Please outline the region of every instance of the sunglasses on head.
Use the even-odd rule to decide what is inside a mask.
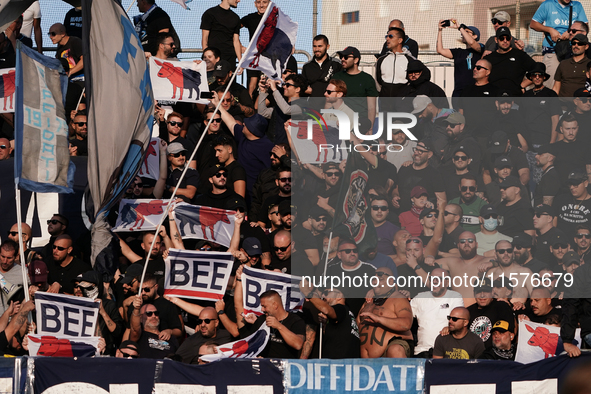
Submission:
[[[452,158],[456,161],[466,161],[468,160],[468,156],[460,156],[456,155]]]
[[[209,324],[214,321],[218,319],[198,319],[196,320],[197,324],[197,325],[201,325],[204,321],[206,323],[204,324]]]
[[[502,35],[504,36],[498,37],[498,40],[502,42],[503,41],[511,41],[511,37],[506,35]]]
[[[507,253],[509,254],[513,253],[514,248],[508,248],[506,249],[498,249],[495,251],[499,254],[503,254]]]
[[[166,123],[170,124],[168,125],[175,126],[179,126],[179,128],[182,124],[182,122],[176,121],[170,121]]]
[[[332,172],[325,172],[325,175],[328,177],[338,177],[340,176],[340,172],[339,171],[336,171]]]
[[[159,315],[159,311],[146,311],[145,313],[147,317],[150,317],[154,315],[154,316],[158,317]]]
[[[571,45],[574,46],[584,46],[588,44],[584,43],[583,43],[579,41],[571,41]]]
[[[373,211],[382,211],[384,212],[388,210],[389,209],[387,205],[385,206],[372,205],[371,207]]]
[[[412,149],[413,153],[417,153],[418,152],[419,154],[423,154],[429,152],[428,150],[420,149],[417,147],[413,147]]]
[[[227,178],[227,176],[226,172],[219,172],[215,174],[214,177],[219,178],[223,177],[226,178]]]
[[[274,246],[274,250],[277,251],[283,252],[288,251],[286,250],[290,247],[288,246],[282,247]]]
[[[459,243],[461,244],[470,243],[468,244],[473,244],[475,241],[476,240],[471,238],[469,239],[459,239]]]
[[[491,218],[496,219],[498,218],[498,214],[490,214],[482,217],[484,218],[482,219],[489,219]]]
[[[465,192],[469,190],[469,191],[474,192],[478,189],[474,186],[461,186],[460,190],[463,192]]]
[[[448,321],[451,320],[454,322],[457,322],[459,320],[467,320],[464,318],[452,316],[449,316],[448,314],[447,319]]]
[[[58,246],[59,245],[54,245],[51,247],[55,250],[56,249],[59,251],[63,251],[67,249],[66,247]]]
[[[340,252],[344,252],[345,254],[356,253],[357,253],[357,249],[355,248],[353,249],[343,249],[338,251]]]
[[[476,65],[474,68],[477,70],[483,70],[481,69],[487,70],[489,69],[480,65]]]
[[[186,155],[186,153],[184,152],[180,152],[172,154],[169,155],[175,158],[177,158],[181,156],[185,157]]]
[[[49,219],[51,220],[47,220],[47,223],[48,225],[51,224],[55,225],[58,224],[58,223],[63,225],[63,223],[59,221],[54,219]]]
[[[291,183],[292,178],[290,177],[283,177],[278,179],[283,183]]]
[[[575,238],[580,239],[584,238],[587,239],[591,239],[591,234],[579,234],[575,235]]]
[[[559,243],[552,245],[552,249],[567,249],[568,247],[568,245],[566,244],[562,244]]]

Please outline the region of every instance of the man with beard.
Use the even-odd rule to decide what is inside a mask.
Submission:
[[[451,114],[446,118],[442,120],[443,124],[446,126],[445,131],[448,138],[448,142],[443,154],[442,161],[442,165],[451,164],[453,153],[461,146],[470,151],[470,156],[472,160],[469,169],[475,172],[479,171],[481,162],[481,153],[480,146],[469,131],[464,128],[466,120],[464,116],[459,111]]]
[[[432,241],[424,248],[422,238],[414,237],[406,239],[406,254],[404,264],[397,267],[398,280],[397,284],[398,290],[408,293],[410,298],[416,296],[420,291],[424,290],[424,285],[428,280],[430,267],[428,267],[425,261],[426,251],[437,253],[437,247],[439,242]],[[439,236],[438,241],[442,238]],[[439,230],[441,233],[441,225]]]
[[[440,332],[441,327],[444,327],[447,323],[447,317],[454,308],[464,306],[462,296],[458,293],[447,288],[447,284],[450,278],[448,271],[440,268],[436,268],[431,271],[428,285],[430,291],[421,292],[411,300],[410,304],[413,312],[413,316],[417,319],[418,327],[417,337],[418,341],[415,347],[414,352],[415,357],[424,358],[432,358],[433,348],[436,338]]]
[[[172,336],[168,330],[160,330],[160,312],[154,304],[143,304],[142,297],[136,295],[133,304],[133,312],[130,321],[130,332],[129,339],[134,342],[138,343],[138,351],[142,358],[147,358],[162,359],[177,350],[179,345],[175,336]]]
[[[468,168],[472,162],[471,154],[471,150],[460,144],[453,152],[450,165],[443,166],[440,170],[443,178],[444,178],[446,195],[449,200],[458,199],[461,195],[460,189],[458,187],[463,176],[470,174],[474,175],[476,177],[478,171],[470,171]],[[481,178],[477,178],[477,182],[481,184],[482,183]]]
[[[524,186],[530,181],[530,174],[529,165],[525,153],[517,147],[505,131],[497,130],[492,135],[488,144],[487,154],[483,164],[486,176],[491,176],[498,158],[506,157],[510,160],[513,166],[512,167],[511,175],[517,177]]]
[[[497,229],[502,233],[508,236],[512,237],[521,232],[525,232],[533,237],[535,233],[532,223],[531,216],[531,207],[530,202],[521,196],[521,189],[522,185],[518,179],[510,175],[500,184],[501,196],[503,200],[497,208],[499,215],[504,218],[503,224]]]
[[[377,277],[377,283],[373,290],[374,296],[363,304],[357,319],[359,329],[361,345],[361,358],[378,358],[382,357],[393,358],[410,358],[413,354],[414,343],[412,334],[410,330],[413,320],[411,307],[409,301],[392,286],[394,277],[390,269],[383,267],[377,270],[371,275]],[[383,338],[379,342],[377,338]]]
[[[557,228],[563,231],[569,238],[569,243],[575,233],[576,225],[591,225],[591,194],[588,193],[587,188],[589,183],[587,175],[582,169],[572,171],[565,180],[570,192],[557,196],[554,202],[554,207],[557,213]]]
[[[531,270],[533,274],[538,274],[542,270],[547,268],[548,265],[538,259],[533,257],[532,252],[533,242],[533,238],[529,235],[525,233],[521,233],[516,235],[511,242],[514,249],[514,256],[516,263]]]
[[[490,204],[486,204],[480,210],[480,214],[479,218],[480,224],[480,232],[476,233],[476,239],[478,243],[478,248],[477,250],[478,254],[488,257],[495,257],[495,253],[494,249],[497,242],[503,240],[511,241],[511,237],[501,234],[497,229],[499,222],[499,216],[494,206]]]
[[[142,240],[141,247],[144,253],[144,256],[140,256],[131,249],[124,240],[120,238],[120,245],[122,254],[128,259],[131,264],[139,263],[144,264],[146,255],[150,254],[148,265],[146,272],[156,276],[159,279],[164,276],[165,265],[162,256],[161,246],[162,240],[161,235],[157,235],[156,241],[152,250],[150,252],[150,247],[154,239],[154,234],[150,232],[145,232],[142,236]],[[165,245],[166,248],[172,247],[172,243],[166,234]]]
[[[165,140],[167,143],[169,145],[175,142],[182,144],[190,156],[195,146],[185,138],[181,136],[181,131],[186,128],[184,124],[185,122],[185,117],[181,114],[177,112],[171,112],[167,117],[165,124],[166,130],[165,134],[162,132],[162,128],[160,133],[161,139]],[[191,163],[190,167],[196,169],[196,160],[194,159]]]
[[[233,191],[228,189],[226,185],[227,179],[227,170],[223,167],[218,167],[214,166],[207,170],[204,175],[209,181],[211,188],[207,193],[197,196],[194,202],[197,205],[208,206],[221,209],[236,209],[236,207],[241,207],[245,211],[246,205],[244,198]]]
[[[269,195],[263,202],[262,206],[265,210],[272,205],[278,205],[284,201],[291,201],[294,195],[292,187],[292,173],[289,167],[283,167],[276,170],[275,176],[276,176],[275,182],[278,188],[278,193]],[[261,216],[258,221],[260,226],[264,229],[270,225],[264,216]]]
[[[412,100],[408,99],[422,95],[429,97],[437,107],[445,108],[449,107],[449,102],[443,89],[434,83],[430,81],[431,77],[431,72],[420,60],[411,60],[407,67],[407,77],[408,81],[407,86],[408,88],[404,100],[408,101],[406,111],[412,110]]]
[[[480,231],[480,224],[479,220],[480,210],[487,204],[486,201],[476,195],[477,189],[477,183],[476,178],[471,174],[469,173],[461,177],[460,183],[458,187],[461,194],[460,197],[451,200],[449,204],[458,204],[462,209],[463,215],[461,225],[466,231],[470,231],[476,233]]]
[[[226,182],[229,188],[241,196],[245,198],[246,190],[246,174],[244,169],[241,164],[237,161],[235,151],[236,149],[234,139],[228,136],[220,136],[213,144],[218,163],[226,169],[228,177]]]
[[[276,180],[277,170],[282,167],[290,168],[291,162],[291,150],[288,144],[276,144],[269,153],[271,160],[271,167],[265,169],[260,172],[254,185],[251,195],[250,221],[265,221],[258,218],[264,218],[269,207],[262,204],[270,196],[278,193],[279,189]]]
[[[66,234],[67,229],[69,224],[69,220],[64,216],[60,214],[54,214],[50,220],[47,220],[48,230],[49,235],[50,233],[50,239],[48,243],[42,248],[41,254],[45,262],[48,263],[52,260],[53,252],[53,245],[55,240],[60,236]]]
[[[557,171],[554,167],[554,162],[556,158],[554,154],[553,146],[549,143],[538,148],[535,157],[536,165],[541,171],[541,178],[536,187],[534,193],[534,207],[543,204],[551,206],[560,189],[561,182]]]
[[[571,172],[581,170],[585,170],[587,174],[591,173],[591,160],[587,153],[587,147],[582,144],[578,137],[581,129],[576,117],[571,114],[566,114],[561,119],[559,125],[559,130],[564,139],[552,144],[556,159],[554,163],[563,187],[565,193],[570,182],[565,182]]]
[[[88,156],[87,123],[87,117],[85,111],[80,111],[76,113],[76,114],[72,122],[75,133],[75,138],[70,141],[70,146],[69,148],[71,156]]]
[[[488,349],[479,357],[480,359],[499,360],[507,360],[512,361],[515,359],[516,351],[516,346],[513,342],[515,335],[515,325],[514,321],[499,320],[494,325],[492,329],[492,347]]]
[[[573,97],[574,92],[585,84],[586,80],[585,72],[587,64],[589,60],[586,55],[586,51],[589,47],[589,40],[585,34],[576,34],[571,40],[571,47],[573,56],[571,58],[562,60],[559,65],[554,76],[555,80],[554,84],[552,88],[560,97]]]
[[[574,237],[575,249],[578,254],[581,258],[584,263],[591,263],[591,230],[588,225],[579,225],[576,229],[576,233]]]
[[[23,253],[25,258],[25,262],[27,266],[35,259],[42,259],[39,255],[31,249],[29,247],[29,242],[32,237],[32,230],[30,226],[26,223],[22,223],[21,226]],[[8,232],[8,238],[16,243],[20,247],[18,228],[18,223],[15,223]],[[20,251],[17,255],[17,260],[21,265],[20,258]]]
[[[52,246],[53,250],[52,259],[46,263],[49,273],[47,282],[51,284],[48,290],[51,293],[60,293],[74,294],[73,280],[80,274],[93,269],[89,265],[76,257],[72,256],[72,240],[70,236],[63,234],[56,238]]]
[[[292,240],[292,236],[290,232],[285,230],[280,230],[274,235],[273,244],[273,248],[274,252],[271,259],[271,264],[266,268],[270,270],[276,270],[285,273],[291,274],[292,270],[291,258],[293,251],[294,242]]]
[[[552,315],[562,316],[562,310],[552,307],[552,298],[548,289],[542,287],[536,288],[532,291],[530,299],[530,305],[523,313],[518,316],[520,320],[532,321],[532,322],[545,324],[546,320]]]
[[[514,249],[510,242],[506,241],[499,241],[495,247],[496,257],[496,266],[487,270],[486,277],[492,276],[493,280],[500,277],[505,280],[509,280],[513,288],[513,295],[512,302],[515,309],[521,309],[526,301],[533,288],[531,278],[533,273],[530,269],[520,265],[516,262],[513,253]]]
[[[423,228],[422,234],[419,236],[423,243],[423,244],[427,245],[432,242],[437,244],[438,256],[444,257],[457,256],[457,253],[450,253],[451,249],[456,248],[455,244],[449,237],[444,228],[444,213],[446,204],[441,204],[440,211],[433,208],[424,208],[419,217],[419,220]]]
[[[246,88],[234,80],[230,86],[228,93],[230,93],[219,100],[230,104],[235,108],[240,110],[239,114],[245,117],[250,117],[255,114],[254,103]],[[225,91],[226,86],[230,81],[235,70],[233,65],[222,58],[214,67],[213,76],[217,79],[210,87],[210,91],[216,91],[220,98]],[[235,115],[234,111],[227,109],[230,114]],[[217,102],[213,102],[214,106],[218,104]]]
[[[470,320],[468,326],[471,332],[479,336],[488,350],[492,345],[492,338],[491,331],[495,321],[502,320],[515,322],[515,318],[511,306],[507,303],[493,298],[492,293],[492,286],[486,278],[484,281],[474,288],[474,295],[477,302],[467,308],[470,313]]]
[[[376,197],[371,200],[371,211],[370,213],[373,224],[375,228],[378,239],[377,251],[386,255],[392,256],[396,253],[393,246],[394,235],[401,229],[388,220],[387,220],[390,209],[387,197],[382,195]]]
[[[357,48],[349,46],[342,51],[337,52],[341,60],[342,70],[336,73],[332,78],[336,80],[342,80],[347,86],[347,97],[345,101],[348,107],[359,114],[359,118],[368,118],[373,124],[376,114],[376,98],[379,94],[376,88],[376,84],[374,78],[369,74],[359,69],[359,65],[361,58],[360,52]]]
[[[313,97],[322,97],[328,85],[329,81],[333,78],[334,74],[340,71],[342,67],[340,62],[328,56],[327,52],[330,47],[328,38],[324,35],[318,35],[313,38],[313,49],[314,57],[302,67],[302,75],[308,86],[305,93]]]
[[[117,304],[119,308],[119,312],[121,316],[127,316],[127,309],[133,301],[132,296],[137,295],[139,291],[139,286],[144,267],[142,263],[136,263],[130,265],[121,275],[119,280],[115,284],[114,288],[116,296]]]
[[[440,108],[434,105],[432,99],[424,95],[417,95],[412,101],[412,113],[418,117],[418,122],[416,126],[412,128],[413,135],[420,139],[429,138],[437,148],[437,151],[443,150],[447,143],[447,136],[444,131],[445,125],[441,122],[436,121],[444,119],[455,111],[446,107]],[[392,152],[392,155],[397,156],[403,152]],[[397,165],[398,169],[401,166]]]
[[[555,216],[554,211],[550,206],[544,204],[535,207],[533,219],[533,224],[536,231],[536,250],[535,255],[536,259],[540,260],[546,264],[549,264],[552,260],[552,255],[551,251],[552,241],[558,233],[564,235],[562,231],[554,227]]]
[[[484,352],[485,348],[481,339],[475,334],[468,329],[468,325],[470,317],[469,311],[463,307],[455,307],[447,317],[448,321],[448,325],[445,329],[446,335],[441,334],[436,338],[434,346],[433,355],[433,359],[476,359]]]
[[[332,217],[334,216],[336,207],[342,174],[339,163],[335,162],[327,162],[322,164],[321,168],[310,164],[304,164],[304,168],[310,170],[315,176],[324,181],[315,189],[310,192],[310,201],[316,200],[317,201],[316,205],[324,209]]]
[[[464,305],[470,305],[475,302],[472,287],[469,280],[462,280],[459,286],[456,285],[458,281],[453,281],[453,278],[460,277],[464,278],[466,276],[469,278],[473,276],[479,276],[479,266],[483,263],[487,262],[489,259],[483,256],[478,255],[476,251],[478,247],[475,236],[471,231],[466,231],[460,234],[458,241],[458,246],[460,253],[460,257],[449,257],[436,260],[436,262],[440,267],[449,271],[452,279],[452,289],[461,294],[464,299]]]
[[[199,173],[187,163],[187,150],[181,143],[177,142],[170,143],[166,149],[167,157],[169,162],[168,175],[165,182],[163,198],[171,198],[172,194],[177,186],[176,195],[188,203],[192,203],[197,191],[199,184]],[[186,166],[189,167],[181,181],[181,176]]]
[[[221,0],[220,4],[205,11],[202,16],[201,20],[202,40],[202,48],[213,47],[218,48],[221,53],[221,58],[231,64],[234,69],[236,62],[236,58],[241,59],[242,53],[242,47],[239,36],[240,34],[241,22],[240,17],[230,9],[236,8],[240,0]]]
[[[159,33],[156,38],[157,51],[154,57],[161,60],[166,60],[168,59],[177,60],[175,50],[176,46],[173,35],[167,32],[163,33]]]
[[[292,238],[297,242],[299,249],[304,251],[314,266],[317,266],[320,261],[320,252],[322,249],[322,234],[326,228],[328,219],[326,212],[319,207],[312,207],[308,214],[307,226],[298,226],[298,230],[292,231]]]

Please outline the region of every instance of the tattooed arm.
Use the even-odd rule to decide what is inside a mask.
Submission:
[[[308,359],[310,356],[314,343],[316,336],[316,331],[315,326],[314,326],[307,324],[306,327],[306,335],[304,343],[301,351],[300,358],[301,359]]]
[[[183,242],[177,226],[175,220],[174,221],[172,210],[169,213],[169,222],[170,234],[170,238],[174,247],[174,248],[178,249],[185,250],[184,244]]]
[[[9,343],[16,334],[27,321],[27,317],[29,312],[35,309],[33,301],[29,300],[22,305],[20,309],[18,314],[14,316],[4,331],[4,332]]]

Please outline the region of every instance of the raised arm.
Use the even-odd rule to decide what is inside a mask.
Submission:
[[[160,154],[159,169],[160,175],[159,173],[159,178],[156,183],[153,192],[154,196],[158,199],[162,198],[164,190],[166,184],[168,167],[167,154],[166,150],[167,148],[167,144],[165,140],[160,140],[159,148]]]
[[[142,300],[141,295],[136,295],[132,304],[133,308],[132,315],[130,321],[130,333],[129,340],[136,342],[138,342],[142,332],[141,323],[141,314],[140,312],[142,304]]]
[[[182,250],[185,250],[184,244],[182,240],[182,238],[178,230],[178,228],[174,219],[172,209],[169,213],[169,225],[172,244],[174,248]]]
[[[138,255],[134,252],[132,250],[123,239],[121,239],[117,233],[115,233],[118,238],[119,238],[121,250],[122,254],[132,263],[142,259],[142,257]]]
[[[219,109],[222,120],[234,136],[234,127],[237,123],[233,116],[226,111],[222,106],[219,106]],[[216,107],[219,103],[219,99],[215,93],[214,96],[211,100],[212,104]]]
[[[438,31],[436,45],[436,49],[437,53],[449,59],[453,59],[453,55],[450,49],[445,48],[443,47],[442,36],[442,29],[443,31],[442,22],[445,20],[440,20],[438,26]]]

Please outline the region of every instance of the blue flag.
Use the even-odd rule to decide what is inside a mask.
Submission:
[[[17,47],[15,127],[15,182],[19,188],[35,192],[44,192],[73,193],[73,180],[75,167],[70,161],[68,134],[64,105],[67,87],[67,78],[59,61],[42,55],[18,42]]]

